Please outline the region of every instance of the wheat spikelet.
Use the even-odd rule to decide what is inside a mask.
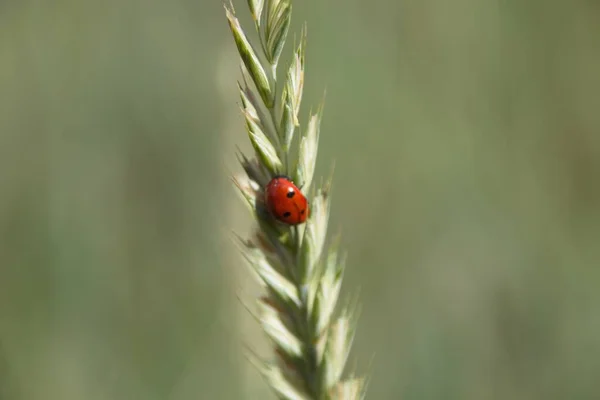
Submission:
[[[323,105],[310,118],[303,131],[298,118],[304,83],[306,32],[303,28],[283,85],[278,85],[276,74],[290,25],[292,7],[291,0],[248,0],[248,4],[260,42],[260,47],[253,47],[238,20],[231,4],[225,6],[225,12],[241,59],[242,81],[238,84],[247,132],[255,153],[251,158],[241,153],[237,156],[246,174],[233,178],[242,198],[256,218],[258,229],[249,240],[238,238],[242,254],[264,290],[264,295],[257,300],[255,316],[274,347],[272,360],[263,360],[251,353],[250,358],[280,399],[359,399],[364,397],[366,383],[364,378],[342,378],[354,335],[357,314],[355,306],[344,306],[339,316],[334,315],[340,292],[344,268],[344,259],[340,254],[337,241],[331,246],[325,247],[330,202],[329,198],[331,179],[312,191]],[[292,227],[277,221],[265,210],[264,187],[276,174],[289,176],[310,199],[310,216],[305,224]],[[275,93],[278,86],[282,87],[281,94]]]

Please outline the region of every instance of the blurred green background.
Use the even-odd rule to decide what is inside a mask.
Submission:
[[[336,160],[331,232],[341,231],[349,254],[344,293],[359,293],[363,306],[351,363],[361,373],[371,368],[370,399],[600,399],[600,27],[600,3],[587,0],[414,0],[366,2],[357,0],[295,0],[293,30],[306,20],[309,28],[304,113],[327,91],[317,174],[325,175]],[[237,103],[238,61],[219,0],[38,0],[2,0],[0,6],[0,399],[263,399],[272,396],[242,355],[242,342],[265,351],[264,338],[235,298],[240,289],[250,298],[258,293],[248,280],[228,236],[232,229],[245,234],[251,229],[250,217],[230,186],[228,175],[241,170],[234,160],[235,146],[248,147]],[[235,3],[243,22],[249,22],[245,1]]]

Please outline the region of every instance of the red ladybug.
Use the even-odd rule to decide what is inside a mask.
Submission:
[[[269,182],[265,188],[265,203],[268,210],[274,217],[280,221],[290,225],[297,225],[305,222],[309,214],[309,208],[307,199],[301,192],[299,188],[286,176],[276,176]]]

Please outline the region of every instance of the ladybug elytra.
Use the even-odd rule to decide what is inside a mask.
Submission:
[[[305,222],[309,213],[308,201],[297,186],[286,176],[276,176],[269,182],[265,188],[265,203],[268,210],[277,220],[290,225],[297,225]]]

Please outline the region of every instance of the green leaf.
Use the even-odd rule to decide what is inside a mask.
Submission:
[[[242,29],[238,19],[234,15],[230,8],[225,5],[226,15],[237,47],[241,57],[253,80],[255,85],[267,107],[272,107],[274,103],[274,94],[271,88],[268,77],[256,53]]]
[[[252,17],[257,25],[257,27],[260,27],[261,20],[264,7],[264,0],[248,0],[248,4],[252,15]]]
[[[286,86],[288,99],[291,105],[293,112],[293,122],[295,126],[299,126],[299,122],[298,118],[303,90],[304,82],[305,58],[306,36],[306,27],[303,25],[300,42],[294,54],[294,57],[287,74]]]
[[[308,291],[315,277],[314,272],[321,255],[325,241],[328,222],[329,208],[329,202],[327,193],[320,192],[312,201],[310,211],[310,216],[306,224],[301,248],[298,254],[298,264],[300,281]]]
[[[299,156],[296,173],[295,182],[303,187],[303,190],[307,190],[311,185],[313,178],[315,169],[320,131],[320,124],[322,116],[323,107],[322,104],[317,113],[311,117],[305,134],[300,141]]]
[[[303,392],[289,381],[282,373],[280,369],[275,364],[261,363],[254,363],[263,377],[274,391],[279,399],[292,400],[308,400],[312,398],[309,395]]]
[[[329,331],[328,340],[324,356],[325,364],[325,381],[326,387],[330,388],[340,381],[342,374],[344,370],[354,336],[355,328],[355,321],[348,311],[344,311],[338,319],[332,326]]]
[[[282,103],[283,110],[282,111],[282,116],[280,126],[280,139],[283,143],[283,150],[288,151],[290,147],[293,137],[295,129],[293,118],[293,112],[291,103],[287,100],[289,97],[285,88],[283,97],[284,99]]]
[[[246,205],[249,206],[250,210],[254,211],[256,204],[256,198],[257,194],[256,190],[252,186],[250,180],[246,177],[241,178],[237,178],[233,177],[232,180],[234,184],[237,188],[240,194],[245,201]]]
[[[285,13],[285,9],[289,7],[291,2],[290,0],[267,0],[266,13],[266,24],[265,35],[267,39],[271,37],[274,31],[274,27],[281,18],[281,16]]]
[[[303,356],[303,345],[299,339],[288,329],[279,317],[279,311],[271,304],[263,299],[259,299],[258,301],[260,312],[259,318],[265,332],[276,345],[289,356],[297,358]]]
[[[337,249],[331,249],[325,263],[325,270],[320,279],[316,296],[317,300],[313,312],[313,322],[317,335],[321,335],[329,326],[339,297],[345,264],[345,258],[338,259]]]
[[[283,165],[279,157],[278,157],[276,149],[252,117],[252,116],[245,112],[247,130],[249,135],[250,140],[262,164],[268,169],[272,177],[283,172]]]
[[[291,16],[292,6],[287,2],[281,2],[281,14],[279,15],[267,37],[267,57],[269,61],[273,66],[277,66],[279,58],[285,44],[291,21]]]
[[[266,115],[252,90],[247,86],[247,82],[243,87],[238,81],[238,86],[243,107],[248,115],[252,118],[271,141],[279,148],[279,138],[277,134],[273,134],[273,130],[269,124],[269,117]]]
[[[339,383],[329,390],[330,400],[360,400],[364,398],[365,393],[364,393],[366,384],[364,383],[367,381],[363,378],[353,378]]]
[[[288,280],[273,268],[262,254],[256,251],[252,251],[248,248],[243,254],[256,276],[259,277],[263,284],[268,287],[276,293],[280,300],[289,305],[299,306],[301,304],[299,298],[297,288]]]

